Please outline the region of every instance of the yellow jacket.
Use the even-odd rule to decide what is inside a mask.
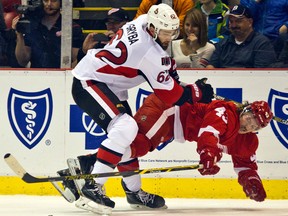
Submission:
[[[173,8],[179,18],[180,22],[180,30],[182,30],[183,22],[186,12],[193,7],[194,7],[194,0],[173,0]],[[146,14],[152,5],[156,4],[157,2],[157,0],[142,0],[141,4],[140,4],[134,19],[143,14]]]

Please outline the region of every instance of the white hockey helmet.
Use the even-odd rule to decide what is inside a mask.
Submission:
[[[152,5],[149,10],[147,14],[148,15],[147,17],[148,29],[152,23],[155,28],[156,33],[158,36],[160,29],[165,30],[175,30],[179,31],[179,19],[177,15],[173,9],[168,5],[163,3],[156,5]]]

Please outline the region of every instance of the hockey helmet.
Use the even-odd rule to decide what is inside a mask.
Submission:
[[[261,127],[262,128],[266,127],[269,124],[273,117],[273,114],[267,102],[263,101],[256,101],[251,104],[251,110],[253,114],[258,121]]]
[[[173,9],[168,5],[163,3],[156,5],[152,5],[149,10],[147,14],[147,19],[148,27],[150,27],[151,23],[155,28],[156,34],[158,35],[160,30],[175,30],[179,32],[179,19],[177,15]]]

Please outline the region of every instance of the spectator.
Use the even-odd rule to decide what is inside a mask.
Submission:
[[[196,0],[172,0],[172,7],[176,13],[179,18],[180,22],[180,29],[183,29],[183,21],[186,13],[189,9],[193,8],[195,4],[194,1]],[[134,18],[135,19],[141,15],[143,14],[147,14],[148,11],[152,5],[157,4],[159,4],[163,1],[161,0],[142,0],[141,4],[140,4],[136,14]],[[180,37],[182,37],[184,34],[185,33],[181,31]]]
[[[102,33],[98,34],[96,33],[92,33],[88,34],[84,41],[82,46],[79,51],[78,56],[77,58],[78,62],[84,57],[89,49],[103,48],[108,42],[123,25],[130,21],[129,14],[124,9],[120,8],[113,8],[108,11],[106,18],[104,20],[107,30],[104,34],[104,36]]]
[[[6,30],[7,26],[6,28],[6,24],[4,18],[4,13],[2,4],[2,0],[0,0],[0,30],[1,32],[5,30]]]
[[[61,0],[43,0],[43,11],[41,8],[41,13],[39,13],[37,17],[30,19],[30,24],[28,29],[20,29],[18,24],[20,16],[14,18],[12,26],[16,30],[17,38],[17,42],[15,52],[18,63],[22,66],[26,66],[30,60],[31,68],[60,68],[61,52],[61,16],[60,12],[61,8]],[[76,62],[78,51],[81,46],[83,39],[82,30],[80,26],[74,23],[73,22],[72,31],[73,36],[72,41],[72,64],[74,61]]]
[[[271,67],[280,68],[288,68],[288,33],[284,35],[282,35],[280,36],[282,41],[284,41],[284,45],[282,51],[281,51],[276,63],[271,65]]]
[[[282,49],[284,44],[284,42],[279,35],[287,33],[288,23],[288,1],[286,0],[241,0],[240,3],[244,6],[248,7],[252,14],[254,21],[254,27],[255,31],[257,31],[261,33],[270,39],[275,49],[277,56],[278,56]]]
[[[196,4],[195,8],[199,9],[207,16],[208,30],[208,39],[213,43],[217,43],[222,39],[223,39],[225,34],[227,34],[226,30],[226,26],[227,20],[225,16],[229,11],[229,9],[227,5],[221,2],[223,1],[220,0],[199,0]]]
[[[207,68],[264,68],[268,66],[276,61],[276,55],[272,45],[268,39],[260,33],[253,31],[253,21],[251,13],[249,9],[241,5],[235,5],[231,10],[229,17],[229,28],[232,33],[217,44],[216,44],[214,53],[212,55]]]
[[[213,44],[206,42],[208,41],[207,34],[207,26],[206,17],[199,9],[193,8],[188,11],[184,19],[183,32],[184,32],[183,39],[172,41],[172,57],[176,60],[177,67],[184,68],[190,67],[193,68],[204,68],[206,67],[211,56],[215,48]]]
[[[2,4],[0,3],[0,15],[1,13],[0,20],[0,49],[1,57],[0,64],[1,66],[10,67],[21,67],[18,63],[16,59],[15,53],[16,41],[16,35],[12,28],[11,27],[13,18],[18,15],[16,9],[16,5],[18,5],[22,2],[19,0],[1,0]]]
[[[4,66],[5,64],[4,65],[5,57],[5,53],[6,41],[4,39],[3,34],[6,29],[6,24],[4,18],[4,14],[2,5],[2,1],[0,0],[0,66]]]
[[[285,64],[282,66],[288,68],[288,32],[286,35],[286,38],[284,39],[285,43],[283,48],[280,54],[278,61],[282,62]]]

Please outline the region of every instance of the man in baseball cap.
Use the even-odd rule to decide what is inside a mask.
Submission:
[[[231,9],[230,13],[228,13],[229,16],[233,16],[237,18],[241,18],[245,17],[248,18],[252,18],[252,15],[250,10],[248,10],[250,9],[242,5],[236,5]]]
[[[123,26],[126,22],[130,21],[129,15],[128,12],[121,8],[113,8],[109,10],[105,19],[104,20],[105,23],[108,31],[111,31],[115,33],[117,32],[119,28]]]
[[[113,8],[109,10],[105,19],[103,20],[106,22],[108,22],[110,20],[118,21],[119,22],[126,21],[130,21],[129,15],[128,12],[121,8]]]

